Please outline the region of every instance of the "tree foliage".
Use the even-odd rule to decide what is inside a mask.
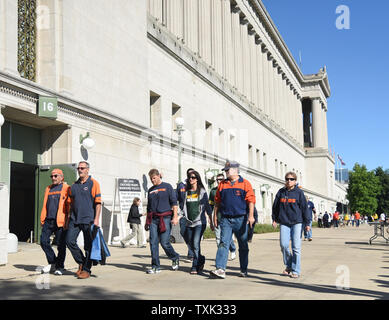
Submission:
[[[375,213],[378,207],[378,197],[380,194],[382,189],[379,176],[378,178],[374,172],[375,171],[368,171],[365,165],[360,166],[357,162],[354,166],[353,171],[350,172],[349,176],[349,180],[348,193],[347,197],[349,201],[349,205],[352,212],[358,211],[362,214],[368,214],[370,215]]]
[[[389,170],[384,171],[382,167],[378,167],[375,171],[375,174],[378,178],[380,182],[381,187],[381,191],[379,193],[377,197],[378,202],[377,213],[383,213],[381,212],[389,213]]]

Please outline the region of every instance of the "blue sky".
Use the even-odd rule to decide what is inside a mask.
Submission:
[[[389,170],[389,82],[388,78],[389,62],[389,1],[383,0],[372,0],[368,1],[354,0],[326,0],[322,1],[302,0],[262,0],[272,19],[295,59],[299,64],[299,51],[302,56],[302,70],[304,74],[310,74],[317,73],[322,66],[326,65],[331,89],[331,96],[328,100],[328,111],[327,115],[329,143],[332,149],[341,156],[347,167],[351,170],[356,162],[366,165],[369,170],[373,170],[379,166]],[[341,14],[336,14],[336,8],[341,5],[346,5],[350,11],[350,29],[339,30],[336,26],[336,20]]]

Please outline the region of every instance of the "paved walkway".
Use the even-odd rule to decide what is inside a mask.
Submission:
[[[363,225],[359,228],[313,229],[313,242],[302,242],[302,276],[298,279],[293,279],[279,275],[283,268],[282,260],[277,233],[255,235],[250,247],[249,264],[249,278],[238,278],[239,264],[238,258],[228,263],[226,280],[208,278],[209,271],[213,269],[216,250],[215,240],[203,240],[201,249],[207,258],[203,275],[189,275],[191,263],[181,262],[179,271],[171,271],[171,261],[164,256],[161,258],[162,272],[156,275],[147,275],[144,270],[150,263],[150,249],[110,247],[111,255],[106,266],[93,266],[93,276],[85,280],[78,280],[74,276],[77,267],[68,250],[65,265],[69,272],[62,276],[47,275],[43,276],[36,272],[37,267],[45,264],[45,257],[40,247],[35,244],[20,244],[18,253],[10,254],[8,265],[0,267],[0,299],[98,299],[187,300],[213,300],[217,299],[236,300],[282,300],[291,299],[304,300],[308,299],[321,300],[389,299],[389,247],[381,237],[369,245],[368,241],[373,232],[373,226]],[[173,244],[174,248],[182,255],[186,254],[185,244]],[[343,285],[350,289],[340,289]]]

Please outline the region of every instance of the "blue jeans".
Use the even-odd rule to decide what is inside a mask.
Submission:
[[[302,229],[302,233],[304,234],[304,238],[307,239],[312,239],[312,220],[309,225],[303,224]],[[306,226],[310,226],[310,230],[308,233],[305,229]]]
[[[217,245],[218,247],[220,243],[220,237],[221,231],[220,226],[219,224],[217,228],[215,228],[215,233]],[[231,238],[231,244],[230,242],[229,250],[230,252],[234,252],[236,251],[236,247],[234,242]]]
[[[247,272],[248,262],[248,255],[249,251],[248,244],[248,234],[247,215],[243,216],[237,217],[232,218],[222,217],[220,225],[221,231],[220,244],[219,244],[216,256],[216,268],[225,270],[226,269],[230,244],[232,240],[232,233],[234,233],[238,241],[239,246],[239,250],[240,272]]]
[[[149,228],[150,236],[150,249],[152,257],[151,263],[153,268],[160,269],[159,248],[159,243],[160,243],[166,254],[172,261],[179,259],[179,254],[175,252],[175,251],[170,242],[171,228],[171,215],[163,217],[166,228],[166,232],[160,233],[159,228],[159,217],[153,218]]]
[[[295,274],[300,274],[301,252],[301,237],[302,223],[289,226],[281,224],[280,227],[280,241],[281,251],[283,255],[283,261],[286,267],[290,271]],[[289,246],[291,240],[292,244],[292,251],[291,253]]]
[[[192,269],[193,270],[199,271],[199,269],[205,262],[205,258],[201,253],[201,248],[200,246],[201,238],[204,232],[206,225],[199,225],[195,227],[187,227],[186,231],[188,236],[189,244],[189,245],[191,249],[194,254],[193,258]]]
[[[64,268],[64,263],[66,255],[66,238],[67,230],[64,230],[63,227],[58,227],[55,220],[46,220],[42,228],[42,231],[40,239],[40,243],[42,248],[45,253],[47,260],[49,264],[55,264],[55,269]],[[55,253],[50,244],[50,236],[54,231],[57,242],[58,256],[55,255]]]
[[[190,241],[188,235],[186,231],[188,229],[187,225],[187,221],[185,217],[183,217],[179,220],[180,226],[180,233],[184,240],[188,248],[188,255],[187,253],[188,258],[190,258],[194,257],[194,254],[192,248],[191,250]]]
[[[66,239],[66,243],[74,259],[79,265],[82,264],[82,270],[91,273],[92,261],[90,258],[92,245],[92,240],[91,225],[87,224],[75,224],[71,218],[70,220]],[[81,231],[83,232],[84,241],[84,245],[85,257],[77,243],[78,236]]]

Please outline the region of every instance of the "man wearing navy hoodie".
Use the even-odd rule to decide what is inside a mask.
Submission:
[[[301,258],[301,237],[302,225],[306,225],[305,229],[308,233],[310,229],[310,225],[312,217],[307,210],[307,202],[304,193],[300,188],[296,186],[297,182],[297,175],[293,172],[288,172],[285,176],[285,186],[279,190],[273,204],[272,213],[273,227],[276,228],[278,223],[280,226],[280,244],[283,257],[283,261],[286,267],[282,274],[289,276],[292,278],[297,278],[300,276],[301,268],[300,264]],[[290,240],[292,243],[292,252],[290,251],[289,246]]]

